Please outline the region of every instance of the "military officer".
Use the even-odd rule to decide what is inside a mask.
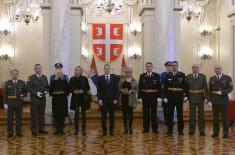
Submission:
[[[166,79],[166,75],[170,72],[171,72],[172,67],[171,66],[172,62],[170,61],[168,61],[164,64],[166,68],[166,71],[162,73],[161,74],[161,85],[162,83],[161,87],[162,85],[162,91],[164,88],[164,84]],[[162,107],[163,107],[164,121],[165,125],[167,125],[167,119],[168,121],[167,117],[168,113],[167,114],[168,108],[168,104],[163,102]]]
[[[38,133],[46,134],[48,132],[44,130],[44,119],[45,115],[46,99],[46,94],[48,93],[49,87],[47,77],[44,75],[42,75],[42,66],[39,64],[35,64],[34,68],[35,74],[29,76],[27,84],[27,88],[30,93],[30,103],[31,123],[31,127],[32,135],[37,137]]]
[[[147,133],[149,132],[150,124],[150,119],[151,121],[152,130],[154,133],[158,133],[158,129],[157,110],[157,104],[161,102],[162,102],[161,97],[161,90],[160,75],[156,73],[153,72],[153,65],[151,62],[147,62],[146,65],[146,70],[147,72],[140,75],[139,82],[139,92],[138,96],[141,100],[142,98],[143,106],[143,132],[141,133]]]
[[[10,71],[11,77],[12,79],[7,81],[5,84],[4,89],[4,94],[3,99],[4,103],[4,107],[7,111],[8,122],[7,129],[8,133],[8,137],[12,137],[13,135],[13,125],[14,117],[15,115],[16,125],[16,135],[21,137],[22,135],[21,126],[22,128],[22,121],[23,103],[23,98],[27,95],[26,86],[24,81],[18,79],[19,74],[19,70],[15,68]]]
[[[188,84],[189,104],[190,109],[189,110],[190,117],[189,124],[189,135],[193,135],[195,131],[196,119],[195,120],[196,114],[196,110],[198,107],[198,113],[199,127],[199,131],[201,136],[205,136],[205,128],[204,109],[204,102],[208,95],[208,87],[206,77],[204,74],[200,73],[199,74],[199,69],[200,69],[198,64],[194,64],[193,66],[192,64],[192,74],[188,74],[186,78],[186,80]]]
[[[228,138],[229,134],[228,114],[228,108],[229,98],[228,94],[232,92],[233,88],[232,79],[231,77],[222,73],[222,68],[220,65],[216,65],[214,69],[216,75],[215,75],[210,78],[209,85],[210,100],[208,101],[212,102],[213,120],[213,132],[212,137],[218,137],[220,128],[219,124],[220,118],[219,120],[220,114],[222,115],[223,127],[224,134],[224,138]]]
[[[56,63],[55,66],[55,71],[56,73],[50,76],[50,84],[53,80],[57,79],[56,74],[57,73],[64,72],[62,71],[63,67],[63,64],[60,63]],[[63,73],[62,79],[68,81],[69,79],[68,80],[68,75],[64,74]]]
[[[188,97],[187,90],[187,86],[185,78],[185,74],[177,70],[179,66],[177,61],[173,61],[172,64],[172,72],[171,72],[166,75],[166,79],[164,84],[165,86],[163,92],[164,99],[164,103],[167,103],[169,107],[168,116],[167,128],[168,130],[167,134],[172,135],[173,129],[173,123],[175,107],[176,107],[177,113],[178,129],[179,135],[183,135],[184,124],[183,117],[183,102],[186,101],[187,101]]]

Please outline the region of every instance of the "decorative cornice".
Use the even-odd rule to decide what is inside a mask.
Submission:
[[[233,7],[232,8],[227,14],[228,17],[230,18],[234,16],[235,16],[235,6]]]
[[[143,7],[140,9],[139,16],[142,16],[145,11],[154,11],[156,9],[152,6],[147,6],[149,7],[145,6],[147,7]]]

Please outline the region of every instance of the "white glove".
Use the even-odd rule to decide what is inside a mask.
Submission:
[[[101,100],[99,100],[99,105],[102,106],[103,106],[103,101]]]
[[[40,98],[42,98],[42,93],[38,92],[37,91],[37,96]]]
[[[7,110],[8,110],[8,105],[6,104],[4,104],[4,109]]]
[[[157,98],[157,102],[160,103],[162,103],[162,99],[161,98]]]
[[[208,102],[208,105],[211,106],[212,106],[212,102]]]
[[[188,99],[188,97],[184,97],[184,101],[185,103]]]
[[[163,99],[164,103],[168,103],[168,99],[166,98]]]
[[[142,103],[142,99],[140,98],[139,97],[138,102]]]
[[[222,92],[221,91],[217,91],[216,94],[218,95],[222,95]]]

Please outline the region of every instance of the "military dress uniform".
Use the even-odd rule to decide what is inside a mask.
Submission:
[[[144,73],[140,75],[139,82],[139,89],[138,98],[141,98],[143,102],[143,132],[149,132],[150,125],[150,121],[151,119],[152,131],[156,133],[158,132],[157,107],[157,98],[161,98],[161,90],[160,75],[156,73],[152,72],[153,73]]]
[[[189,108],[190,106],[189,112],[190,116],[189,125],[189,134],[194,134],[195,130],[196,122],[196,110],[198,107],[198,113],[199,127],[199,131],[201,135],[205,135],[205,127],[204,108],[204,102],[207,97],[208,99],[208,87],[206,77],[204,74],[198,73],[195,73],[187,75],[186,80],[188,84],[189,103]]]
[[[45,75],[40,75],[34,74],[28,77],[27,88],[30,93],[30,104],[31,122],[31,130],[33,135],[35,136],[39,133],[45,133],[44,128],[45,111],[46,105],[46,95],[49,90],[49,86],[47,78]],[[36,94],[40,93],[41,95],[41,97],[40,97]]]
[[[23,104],[23,99],[27,94],[25,82],[21,80],[9,80],[5,83],[4,92],[4,97],[3,95],[4,104],[7,104],[8,108],[7,110],[8,124],[7,129],[9,137],[13,135],[13,125],[14,117],[15,115],[16,123],[16,133],[17,135],[21,135],[22,120]]]
[[[181,72],[178,71],[174,73],[172,72],[171,72],[166,75],[165,85],[163,93],[164,98],[167,98],[168,100],[168,104],[169,108],[168,113],[168,123],[167,121],[168,134],[172,134],[173,130],[173,123],[175,107],[176,107],[177,112],[178,130],[179,134],[183,134],[184,125],[183,116],[183,105],[184,97],[188,97],[187,92],[187,86],[185,78],[185,74]]]
[[[232,92],[233,88],[232,80],[230,76],[222,74],[221,76],[215,76],[211,77],[209,83],[210,101],[212,102],[213,118],[213,137],[217,137],[219,134],[220,127],[219,124],[220,119],[219,118],[221,113],[223,122],[224,137],[227,138],[229,133],[228,114],[228,108],[229,98],[228,94]],[[217,94],[218,91],[221,91],[221,95]]]

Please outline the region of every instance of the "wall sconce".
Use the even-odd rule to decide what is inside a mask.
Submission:
[[[213,32],[213,27],[209,26],[200,26],[199,31],[202,37],[204,37],[208,35],[211,35],[212,30]]]
[[[130,26],[130,32],[135,36],[136,36],[141,33],[141,23],[131,23]]]
[[[86,59],[89,55],[88,51],[83,47],[82,49],[82,53],[81,54],[82,58]]]
[[[6,20],[4,20],[0,22],[0,35],[5,35],[5,36],[9,35],[12,31],[12,24]]]
[[[203,49],[202,47],[199,53],[200,57],[204,60],[210,60],[212,57],[213,52],[211,48],[207,47],[203,47]]]
[[[10,59],[12,56],[12,49],[9,47],[4,47],[0,49],[0,60],[6,61],[10,60]]]
[[[138,47],[130,47],[129,50],[128,56],[132,59],[136,60],[141,58],[141,49]]]
[[[87,25],[83,22],[82,22],[81,26],[81,30],[83,34],[86,34],[88,29]]]

